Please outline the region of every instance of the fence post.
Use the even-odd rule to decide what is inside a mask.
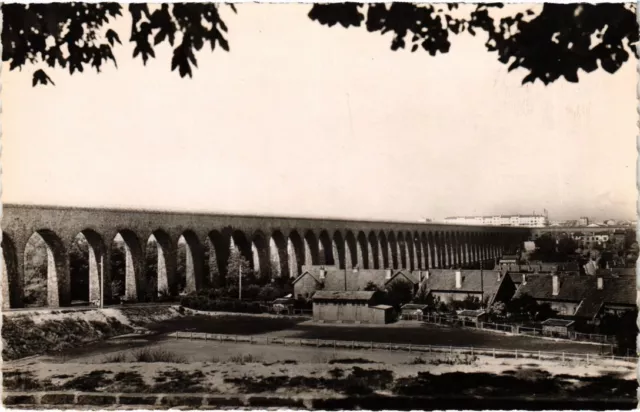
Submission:
[[[518,359],[518,351],[516,348],[515,353],[515,358]]]
[[[316,347],[319,347],[319,339],[316,339]]]
[[[474,356],[474,349],[475,348],[471,347],[471,356]]]
[[[249,343],[252,344],[253,342],[251,334],[249,338]]]
[[[453,352],[452,346],[450,346],[450,354],[454,353]]]
[[[190,335],[190,340],[193,340],[193,332],[191,332]]]
[[[207,333],[205,333],[204,336],[204,340],[207,341]]]
[[[179,338],[179,331],[178,332],[177,330],[175,335],[177,341]]]
[[[562,361],[564,364],[565,360],[565,354],[566,353],[562,352]]]
[[[266,344],[269,345],[269,338],[267,335],[266,340]]]
[[[409,351],[411,354],[412,350],[412,347],[410,343],[409,347]]]
[[[538,354],[538,358],[540,362],[541,359],[541,352],[539,349]]]
[[[589,355],[587,352],[587,363],[589,363]]]

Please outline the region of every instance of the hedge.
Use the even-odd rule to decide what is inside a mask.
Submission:
[[[264,311],[259,303],[243,301],[235,299],[212,299],[206,296],[198,295],[192,295],[188,296],[184,296],[180,302],[182,306],[196,310],[207,311],[233,312],[244,313],[263,313]]]

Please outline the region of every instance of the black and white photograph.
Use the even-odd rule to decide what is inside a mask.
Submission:
[[[637,213],[638,51],[639,29],[635,3],[196,3],[2,3],[1,139],[2,247],[2,404],[7,409],[112,410],[634,410],[638,405]]]

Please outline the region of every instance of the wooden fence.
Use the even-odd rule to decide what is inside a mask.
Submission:
[[[586,341],[596,343],[612,345],[616,343],[615,336],[604,335],[600,334],[589,334],[571,331],[566,334],[554,333],[543,330],[539,328],[528,327],[515,324],[503,324],[487,322],[478,322],[466,319],[456,318],[448,316],[442,316],[427,314],[422,315],[416,314],[404,314],[400,317],[404,320],[414,320],[434,324],[463,327],[487,330],[506,332],[519,335],[550,337],[575,341]]]
[[[431,353],[466,355],[476,355],[491,356],[495,358],[535,359],[540,360],[576,360],[590,362],[609,360],[637,363],[637,357],[620,357],[612,355],[562,352],[515,350],[497,348],[425,345],[418,345],[398,343],[352,341],[336,340],[311,339],[272,337],[245,335],[212,334],[197,332],[181,332],[177,331],[168,335],[175,339],[199,340],[225,342],[290,346],[305,346],[309,347],[358,350],[376,350],[414,353],[418,354]]]

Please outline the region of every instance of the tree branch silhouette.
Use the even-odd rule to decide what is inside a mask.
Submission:
[[[543,4],[538,11],[532,9],[498,18],[493,16],[495,10],[505,14],[501,3],[472,5],[469,13],[461,13],[458,4],[420,4],[400,3],[384,4],[335,3],[312,5],[308,18],[327,27],[361,28],[363,24],[370,33],[392,34],[391,50],[409,49],[413,52],[424,51],[433,56],[450,52],[452,37],[464,33],[486,35],[485,47],[511,70],[524,69],[523,83],[540,81],[547,85],[562,77],[571,82],[577,82],[579,70],[589,73],[599,69],[614,74],[629,58],[631,53],[637,53],[638,29],[634,4]],[[112,48],[121,43],[119,35],[108,26],[113,20],[123,15],[123,6],[113,3],[52,3],[48,4],[3,4],[3,61],[8,62],[10,71],[27,65],[67,68],[70,74],[83,71],[87,65],[99,72],[106,62],[116,63]],[[155,56],[154,47],[167,42],[174,49],[169,68],[183,77],[192,76],[197,63],[196,53],[208,42],[212,51],[218,48],[228,51],[227,28],[219,13],[220,4],[175,3],[149,7],[145,4],[131,4],[126,8],[132,19],[129,41],[134,44],[133,58],[139,57],[144,64]],[[43,68],[36,68],[33,74],[33,85],[54,83]]]
[[[481,31],[487,34],[486,48],[490,52],[496,52],[501,63],[509,65],[509,71],[521,68],[528,72],[524,78],[523,84],[540,80],[546,85],[562,77],[571,82],[577,82],[579,69],[589,73],[599,68],[614,74],[629,58],[631,51],[637,54],[638,30],[634,4],[561,4],[545,3],[537,14],[533,9],[497,19],[491,16],[491,10],[504,7],[501,3],[475,5],[469,15],[461,17],[456,15],[457,4],[412,4],[408,3],[372,4],[342,3],[314,5],[309,14],[310,19],[329,27],[340,25],[346,28],[366,26],[368,32],[393,33],[390,47],[393,51],[410,47],[412,52],[422,49],[433,56],[450,51],[452,36],[465,32],[475,36]]]

